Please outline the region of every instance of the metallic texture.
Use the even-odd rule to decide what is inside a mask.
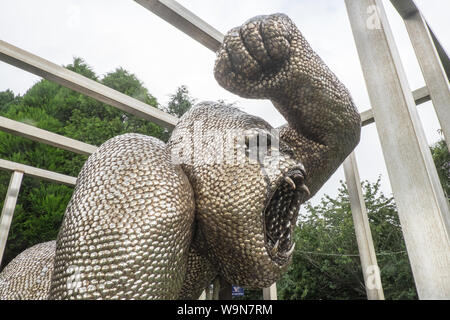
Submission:
[[[200,230],[196,227],[194,238],[189,250],[186,276],[185,277],[184,282],[179,294],[178,299],[189,300],[197,299],[205,288],[209,287],[213,280],[217,277],[218,273],[214,266],[207,258],[204,250],[208,250],[205,247],[205,242]]]
[[[227,34],[218,53],[214,72],[217,80],[225,88],[243,97],[270,98],[289,124],[276,130],[263,120],[222,103],[204,102],[195,106],[180,119],[174,130],[167,146],[157,139],[129,133],[107,141],[88,159],[78,178],[76,188],[67,209],[58,239],[50,293],[50,298],[65,299],[172,299],[176,298],[195,299],[208,284],[219,276],[228,283],[255,288],[268,288],[281,277],[290,263],[294,247],[292,236],[300,205],[314,194],[356,146],[360,135],[360,118],[346,89],[313,51],[287,15],[257,16]],[[263,145],[258,137],[266,137]]]
[[[450,207],[440,182],[414,101],[387,16],[382,0],[345,0],[348,15],[374,114],[376,126],[400,220],[410,263],[419,299],[450,299]],[[367,11],[369,7],[376,8],[377,29],[367,30]]]
[[[312,49],[292,21],[283,13],[266,16],[259,16],[251,19],[243,25],[229,31],[219,52],[214,71],[217,81],[225,88],[234,93],[247,98],[270,99],[289,124],[280,129],[280,138],[289,144],[295,153],[295,158],[304,165],[307,174],[306,183],[313,196],[350,153],[359,141],[361,120],[348,91]]]
[[[53,267],[53,262],[55,251],[56,241],[50,241],[39,244],[27,249],[21,253],[8,264],[0,274],[0,299],[5,300],[40,300],[47,299]]]
[[[88,96],[107,104],[146,120],[156,123],[168,129],[172,129],[175,125],[177,121],[176,117],[161,110],[153,107],[137,99],[115,90],[94,80],[90,79],[79,74],[12,45],[0,39],[0,60],[41,77]]]
[[[285,180],[286,175],[301,186],[303,167],[286,153],[280,152],[272,156],[268,154],[262,161],[248,161],[247,152],[242,162],[235,158],[219,161],[217,158],[221,140],[217,141],[218,133],[224,136],[229,132],[247,133],[250,138],[257,134],[271,135],[271,126],[263,120],[223,104],[205,102],[195,106],[182,117],[172,134],[169,144],[171,150],[182,150],[190,142],[195,147],[189,158],[185,158],[182,166],[192,185],[195,196],[196,217],[198,226],[204,237],[204,254],[226,280],[233,284],[257,288],[267,287],[277,280],[287,268],[291,256],[286,254],[292,247],[291,233],[298,211],[301,200],[304,195],[300,188],[293,189]],[[227,156],[238,155],[240,145],[231,143]],[[278,241],[278,250],[272,250]]]
[[[360,259],[362,272],[364,280],[365,288],[368,300],[385,300],[381,281],[380,270],[378,264],[367,212],[365,201],[361,185],[361,180],[359,175],[355,153],[353,151],[343,163],[344,172],[349,196],[349,199],[353,220]]]
[[[138,3],[172,25],[188,35],[193,39],[197,41],[214,52],[218,50],[223,39],[223,35],[217,30],[184,7],[176,1],[172,0],[134,0]]]
[[[24,173],[22,171],[18,171],[14,170],[12,174],[10,180],[6,194],[0,218],[0,265],[2,262],[3,256],[9,232],[15,209],[16,204],[21,186]]]
[[[292,230],[295,224],[300,204],[316,192],[358,143],[360,132],[360,117],[347,90],[312,50],[289,18],[282,14],[259,16],[228,32],[218,53],[214,72],[217,80],[223,87],[239,95],[249,98],[270,98],[289,123],[280,130],[279,151],[272,157],[269,151],[264,158],[257,161],[217,161],[217,133],[223,135],[233,130],[249,134],[261,134],[272,138],[273,128],[263,120],[222,104],[212,103],[200,103],[182,117],[172,134],[169,145],[172,150],[183,150],[183,146],[192,143],[194,148],[182,165],[194,189],[196,205],[196,217],[206,242],[208,259],[228,282],[249,287],[261,288],[269,286],[282,276],[290,261],[293,249]],[[237,146],[228,153],[238,154]]]
[[[192,189],[180,166],[173,165],[164,143],[155,138],[136,134],[125,134],[109,140],[90,156],[79,174],[76,188],[66,211],[57,241],[54,270],[50,292],[50,299],[173,299],[177,298],[185,276],[189,246],[191,242],[194,217],[194,203]]]
[[[0,130],[18,136],[35,141],[80,154],[89,155],[93,153],[97,148],[97,147],[83,142],[60,135],[54,133],[25,123],[0,116]]]

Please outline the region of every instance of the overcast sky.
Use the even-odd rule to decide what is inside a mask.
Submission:
[[[135,74],[162,104],[167,102],[169,94],[174,93],[178,86],[186,85],[197,100],[213,100],[224,99],[230,102],[236,102],[245,111],[262,117],[274,126],[282,125],[285,121],[268,101],[250,100],[240,98],[222,89],[213,78],[214,53],[131,0],[0,0],[0,39],[60,65],[70,64],[75,56],[83,58],[100,76],[120,66]],[[285,13],[294,21],[314,49],[349,89],[360,111],[368,110],[370,104],[343,0],[180,0],[179,2],[223,33],[256,15],[280,12]],[[374,182],[381,173],[384,193],[390,194],[391,190],[375,125],[363,127],[361,141],[356,151],[361,178]],[[425,84],[403,23],[389,1],[384,2],[411,89],[417,89]],[[444,47],[450,49],[450,18],[450,0],[415,0]],[[23,95],[40,78],[0,61],[0,91],[10,89]],[[439,125],[431,103],[427,103],[418,108],[429,143],[437,142]],[[316,203],[324,192],[332,196],[337,194],[338,181],[344,178],[342,166],[314,198]]]

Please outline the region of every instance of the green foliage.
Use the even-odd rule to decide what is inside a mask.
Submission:
[[[56,238],[61,221],[63,213],[72,193],[72,188],[65,186],[39,181],[33,178],[24,177],[19,203],[16,207],[13,221],[8,238],[7,249],[7,253],[13,257],[28,247],[34,244],[51,240]]]
[[[325,196],[319,205],[313,207],[310,203],[306,203],[306,213],[301,214],[294,232],[296,247],[293,258],[293,262],[288,272],[278,284],[279,299],[365,299],[366,295],[354,229],[347,189],[342,182],[336,199]],[[382,284],[386,299],[413,299],[417,297],[395,205],[393,199],[385,197],[380,190],[380,178],[375,183],[363,182],[364,195],[377,258],[381,273]]]
[[[113,137],[124,133],[133,132],[157,137],[166,142],[169,134],[166,130],[154,124],[97,101],[84,95],[46,80],[41,80],[34,85],[22,96],[15,96],[11,90],[0,92],[0,115],[91,144],[98,145]],[[64,185],[46,183],[37,179],[25,177],[23,181],[9,236],[2,267],[24,249],[41,242],[55,239],[67,204],[70,199],[73,189]],[[0,158],[17,162],[73,176],[77,176],[87,157],[9,134],[0,131]],[[93,80],[98,81],[114,89],[122,92],[148,104],[152,107],[158,107],[157,101],[134,75],[121,68],[106,74],[101,80],[82,59],[76,58],[67,68]],[[0,205],[2,207],[10,177],[10,173],[0,171]],[[188,96],[187,90],[181,90],[182,96],[175,99],[182,105],[186,105],[182,98],[184,97],[190,102],[194,100]]]
[[[0,113],[4,111],[7,107],[7,106],[13,102],[16,98],[11,90],[7,90],[3,92],[0,92]]]
[[[195,104],[195,100],[189,94],[189,92],[186,86],[181,86],[177,89],[176,93],[170,96],[170,100],[165,110],[167,112],[175,116],[180,117]]]
[[[435,144],[431,148],[431,152],[436,166],[437,172],[447,198],[450,198],[450,153],[447,146],[446,141],[442,139]]]

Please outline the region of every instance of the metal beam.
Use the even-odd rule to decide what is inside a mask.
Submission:
[[[88,155],[92,154],[97,148],[97,147],[83,142],[62,136],[27,124],[0,116],[0,130],[19,136],[50,145],[59,148],[74,152],[79,154]]]
[[[0,60],[72,89],[137,116],[151,121],[171,129],[176,125],[178,119],[173,116],[94,81],[9,44],[0,40]],[[175,1],[171,0],[134,0],[204,45],[215,52],[219,48],[224,36],[214,28]],[[429,95],[425,86],[413,92],[417,104],[422,103],[429,100]],[[373,113],[370,109],[360,114],[363,126],[374,122]],[[60,148],[83,154],[91,154],[85,151],[93,148],[74,145],[72,151],[61,144]],[[14,134],[23,136],[18,130]],[[26,137],[32,139],[32,134]]]
[[[218,50],[223,41],[224,35],[174,0],[134,0],[137,2],[183,32],[204,45],[211,50],[215,52]],[[419,104],[430,100],[426,86],[413,92],[417,104]],[[364,126],[374,122],[373,113],[370,109],[361,113],[362,125]],[[405,11],[407,8],[405,5]]]
[[[450,61],[449,57],[447,53],[438,40],[433,31],[429,26],[427,23],[427,25],[428,29],[430,33],[434,44],[444,69],[448,80],[450,79]]]
[[[405,25],[413,46],[416,55],[434,107],[445,138],[448,143],[448,147],[450,152],[450,88],[447,76],[445,72],[426,22],[420,11],[417,10],[404,19]],[[395,4],[403,1],[395,0],[390,0]]]
[[[232,286],[231,284],[227,282],[225,278],[220,276],[219,279],[220,287],[219,291],[219,295],[218,299],[221,300],[231,300],[232,298]]]
[[[208,285],[205,289],[206,295],[205,300],[213,300],[213,284]]]
[[[134,0],[138,3],[169,23],[205,46],[214,52],[218,50],[224,38],[223,34],[200,18],[175,1],[171,0]]]
[[[59,84],[91,97],[97,100],[144,119],[148,120],[170,129],[174,127],[179,119],[160,110],[131,97],[121,93],[95,81],[69,70],[12,45],[4,41],[0,40],[0,60]]]
[[[22,172],[27,175],[49,181],[54,182],[60,183],[71,186],[75,186],[76,182],[76,178],[74,177],[58,173],[30,166],[14,162],[2,159],[0,159],[0,169],[12,171],[18,171]]]
[[[0,266],[2,261],[4,252],[6,245],[9,232],[14,212],[20,189],[23,176],[23,173],[15,170],[12,174],[7,192],[2,211],[0,219]]]
[[[213,282],[213,287],[212,300],[219,300],[220,285],[220,281],[219,277],[216,277]]]
[[[392,4],[397,11],[404,20],[411,19],[416,20],[413,16],[417,15],[421,15],[419,9],[413,0],[391,0]],[[444,69],[446,73],[448,80],[450,77],[450,60],[445,50],[440,43],[432,30],[429,26],[427,22],[423,19],[424,24],[426,28],[427,28],[439,56]]]
[[[417,112],[413,97],[410,90],[381,0],[345,0],[346,6],[363,71],[389,176],[399,215],[418,294],[421,299],[450,299],[450,211],[448,201],[443,192]],[[380,22],[376,28],[368,28],[367,21],[369,17],[367,8],[375,8],[376,19]]]
[[[353,151],[343,163],[344,172],[346,180],[354,225],[363,274],[367,296],[368,300],[384,300],[384,295],[380,275],[380,270],[378,265],[374,246],[364,199],[362,191],[358,169],[355,155]]]
[[[419,105],[428,101],[430,101],[430,95],[429,95],[427,87],[424,87],[417,89],[412,92],[416,105]],[[373,116],[373,112],[372,108],[367,110],[360,113],[361,118],[362,126],[365,126],[369,124],[374,123],[375,120]]]
[[[203,290],[199,298],[197,299],[200,300],[207,300],[206,297],[206,290]]]
[[[276,283],[273,283],[270,287],[266,288],[263,289],[263,300],[277,300],[277,290]]]
[[[429,92],[427,86],[420,88],[413,91],[412,94],[416,105],[419,105],[426,102],[431,100]]]
[[[402,18],[405,19],[419,11],[416,5],[413,1],[409,0],[391,0],[391,2]]]

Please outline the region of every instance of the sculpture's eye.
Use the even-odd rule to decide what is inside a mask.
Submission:
[[[287,149],[283,150],[284,153],[291,157],[294,157],[294,151],[290,148],[285,148]]]

